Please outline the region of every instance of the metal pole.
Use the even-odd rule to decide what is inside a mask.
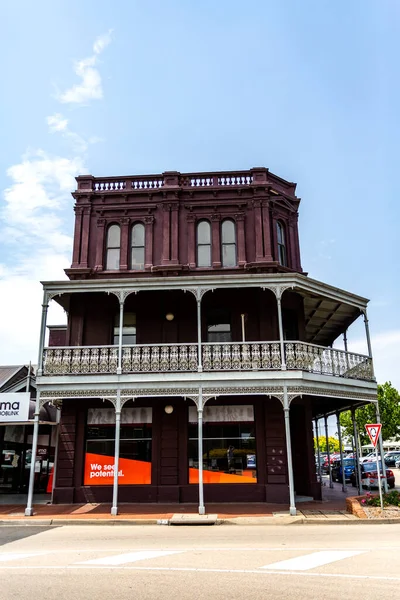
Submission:
[[[384,460],[384,453],[382,437],[382,428],[378,439],[379,449],[380,454],[382,463],[382,471],[385,471],[383,474],[384,475],[383,484],[385,493],[389,492],[388,491],[388,487],[386,475],[385,461]],[[376,421],[379,425],[381,422],[380,415],[379,402],[376,402],[375,406],[376,412]]]
[[[245,314],[241,314],[241,319],[242,337],[242,342],[245,342]]]
[[[40,405],[40,392],[41,391],[37,390],[34,418],[33,432],[32,449],[31,458],[30,473],[28,491],[27,505],[25,511],[25,516],[33,516],[33,506],[32,506],[34,486],[36,457],[38,440],[39,425]]]
[[[377,465],[378,481],[380,499],[381,509],[384,510],[383,500],[382,493],[382,485],[380,473],[380,468],[378,456],[378,448],[379,447],[375,446],[376,460]],[[384,464],[382,459],[382,470]],[[382,475],[386,478],[386,474]]]
[[[347,329],[346,329],[343,334],[344,349],[346,353],[347,351],[348,353],[348,346],[347,333]]]
[[[57,408],[56,415],[56,440],[54,460],[53,471],[53,481],[51,495],[51,503],[53,503],[54,491],[56,480],[57,470],[57,466],[59,447],[59,433],[60,427],[61,409]]]
[[[358,441],[357,427],[355,417],[355,408],[351,409],[351,410],[353,426],[354,442],[356,451],[356,465],[358,476],[358,491],[361,496],[363,490],[362,489],[361,471],[360,462],[360,450],[359,446]]]
[[[200,290],[197,290],[197,326],[198,348],[198,372],[202,372],[203,368],[202,367],[202,350],[201,339],[202,335],[201,312],[201,301]]]
[[[319,419],[315,418],[316,439],[317,447],[318,467],[318,471],[319,481],[321,485],[322,483],[321,467],[320,452],[319,441],[318,424],[318,420]]]
[[[282,370],[286,370],[285,354],[284,344],[283,327],[282,315],[281,302],[281,298],[282,297],[278,296],[276,298],[277,300],[278,318],[279,334],[281,354],[281,368]]]
[[[198,460],[199,482],[199,506],[198,510],[200,515],[205,515],[204,496],[203,473],[203,403],[202,388],[203,387],[199,386],[199,392],[197,408],[198,416]]]
[[[328,431],[327,417],[326,415],[324,416],[325,428],[326,443],[327,451],[328,464],[329,472],[329,487],[331,488],[335,487],[333,486],[332,477],[332,470],[330,458],[329,438]]]
[[[341,430],[340,421],[340,417],[339,412],[336,413],[337,421],[338,435],[339,441],[340,453],[340,457],[342,469],[342,491],[345,493],[347,489],[345,481],[345,475],[344,460],[342,442]]]
[[[114,467],[113,494],[113,498],[111,512],[111,516],[118,516],[118,479],[119,463],[120,441],[120,433],[121,411],[121,405],[120,390],[118,387],[117,392],[115,411],[115,415],[116,419],[115,428],[115,444]]]
[[[363,311],[365,328],[366,334],[367,344],[368,350],[368,354],[371,361],[371,365],[372,377],[374,377],[374,371],[372,355],[372,351],[370,335],[369,328],[369,322],[367,316],[367,312],[365,308]]]
[[[118,362],[117,373],[119,376],[122,372],[122,348],[123,326],[124,304],[123,300],[120,301],[119,325],[118,348]]]
[[[29,392],[30,390],[31,371],[31,360],[29,363],[27,378],[26,383],[26,392]]]
[[[283,388],[284,395],[283,393],[284,402],[283,409],[284,409],[285,429],[286,442],[287,458],[288,474],[289,486],[289,496],[290,504],[289,511],[291,516],[296,516],[297,512],[296,509],[295,498],[293,467],[292,459],[291,440],[289,406],[286,383]]]
[[[39,343],[38,362],[37,375],[40,376],[42,375],[43,361],[43,355],[46,327],[48,307],[48,299],[47,294],[44,290],[42,309],[41,325],[40,332]]]

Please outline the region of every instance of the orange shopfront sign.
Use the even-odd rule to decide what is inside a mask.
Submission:
[[[112,485],[114,478],[114,457],[91,453],[86,453],[84,475],[84,485],[96,486],[103,485]],[[151,462],[122,458],[119,459],[118,482],[119,485],[145,484],[151,484]]]

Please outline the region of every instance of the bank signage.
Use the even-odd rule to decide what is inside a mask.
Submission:
[[[28,421],[29,415],[30,392],[19,392],[17,393],[0,393],[0,423],[23,422]]]

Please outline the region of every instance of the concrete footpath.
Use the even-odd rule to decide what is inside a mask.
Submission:
[[[58,505],[44,504],[34,506],[34,516],[25,518],[23,505],[0,505],[0,525],[49,526],[82,525],[171,525],[175,526],[184,525],[281,525],[304,524],[308,525],[325,524],[341,525],[348,523],[354,524],[389,523],[400,522],[400,519],[362,519],[341,509],[332,509],[328,506],[320,506],[316,502],[297,507],[297,516],[290,516],[288,509],[282,511],[283,505],[259,504],[210,504],[206,506],[207,514],[203,516],[197,515],[197,505],[192,504],[178,505],[160,505],[120,504],[118,516],[110,516],[111,504]]]
[[[303,497],[296,500],[297,516],[289,516],[289,505],[266,503],[206,503],[206,515],[199,517],[197,504],[152,504],[122,503],[118,505],[119,516],[111,516],[111,505],[91,503],[82,504],[54,505],[49,503],[50,496],[36,497],[34,507],[34,517],[25,517],[26,496],[14,496],[7,504],[7,497],[3,496],[0,501],[0,525],[34,525],[51,526],[74,525],[127,525],[142,525],[146,524],[161,525],[219,525],[223,524],[240,525],[282,525],[303,524],[307,525],[326,524],[340,525],[345,524],[400,523],[400,518],[394,518],[391,514],[383,518],[361,518],[346,511],[346,499],[355,496],[355,490],[349,486],[343,493],[341,484],[335,483],[332,488],[322,485],[322,501],[317,501]]]

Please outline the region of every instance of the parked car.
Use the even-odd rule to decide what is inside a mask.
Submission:
[[[377,463],[368,462],[360,464],[361,476],[361,481],[362,487],[366,487],[370,488],[374,487],[378,487],[378,480]],[[386,469],[386,475],[388,487],[392,490],[395,486],[395,478],[393,473],[390,469]],[[356,474],[354,470],[350,478],[351,483],[353,487],[357,486]],[[383,473],[382,468],[382,464],[380,461],[380,472],[382,477]]]
[[[385,454],[384,459],[386,466],[393,467],[395,466],[397,459],[400,459],[400,451],[392,451]]]
[[[375,462],[376,460],[376,454],[377,453],[373,452],[368,454],[367,455],[360,458],[360,463],[371,462]],[[379,455],[379,459],[380,461],[380,457]]]
[[[336,461],[332,468],[332,477],[333,481],[343,482],[343,468],[344,468],[345,477],[345,481],[350,481],[351,475],[354,471],[355,467],[355,463],[354,459],[350,458],[345,458],[343,461],[343,467],[340,461]]]
[[[396,468],[400,468],[400,456],[396,461],[395,466]]]

